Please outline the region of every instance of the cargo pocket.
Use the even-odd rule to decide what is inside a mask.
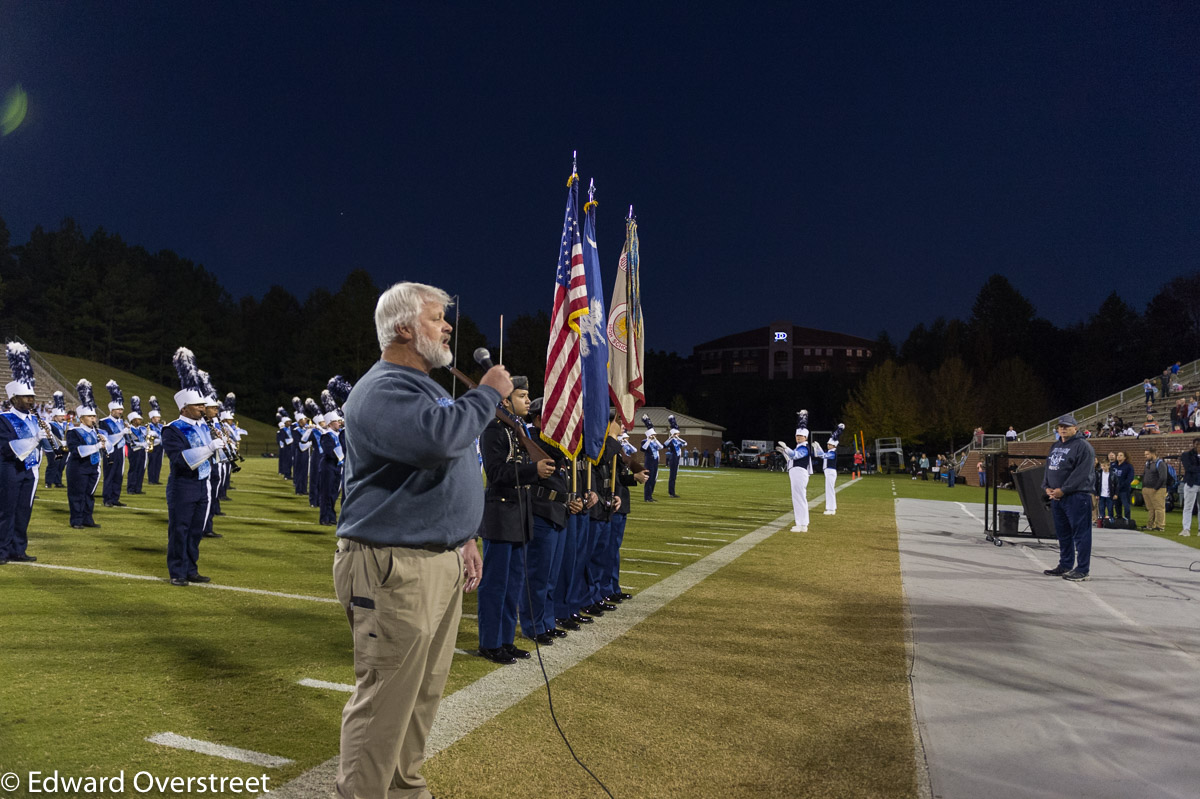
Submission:
[[[351,596],[353,637],[356,662],[370,668],[384,669],[397,667],[401,649],[398,645],[396,632],[393,628],[394,620],[376,610],[376,602],[369,597]]]

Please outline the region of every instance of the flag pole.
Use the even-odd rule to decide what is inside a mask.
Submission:
[[[503,346],[504,342],[503,338],[504,334],[503,313],[500,316],[500,332],[499,355],[499,363],[503,365]]]

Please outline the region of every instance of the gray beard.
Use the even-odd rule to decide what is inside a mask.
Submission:
[[[419,354],[434,368],[440,368],[447,367],[451,364],[453,357],[451,352],[443,348],[439,339],[430,339],[419,333],[416,338],[416,347]]]

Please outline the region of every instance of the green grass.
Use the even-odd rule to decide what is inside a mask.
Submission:
[[[152,382],[130,373],[91,361],[67,356],[44,353],[39,353],[74,385],[80,379],[88,379],[92,384],[101,418],[106,415],[109,398],[104,386],[109,379],[115,379],[121,387],[125,398],[125,408],[127,415],[130,410],[130,398],[135,395],[141,397],[143,417],[149,417],[149,396],[157,396],[165,424],[179,417],[173,397],[179,386],[172,388]],[[250,433],[249,438],[244,439],[242,453],[245,457],[260,455],[265,452],[276,453],[275,427],[244,416],[238,416],[239,425]],[[78,403],[78,398],[72,393],[66,400],[67,407],[72,410]]]
[[[912,795],[913,774],[896,535],[888,480],[866,480],[839,495],[843,510],[832,519],[816,514],[810,534],[779,532],[556,681],[555,697],[572,738],[623,796]],[[294,759],[295,765],[266,770],[274,787],[337,754],[340,712],[347,695],[298,686],[302,677],[352,683],[352,642],[342,609],[335,604],[191,587],[10,564],[0,574],[6,678],[0,682],[0,772],[38,770],[85,776],[149,770],[158,775],[254,777],[265,769],[147,744],[145,737],[164,731]],[[276,473],[274,460],[248,460],[215,527],[225,538],[201,542],[200,570],[218,584],[329,598],[334,535]],[[515,762],[536,763],[564,779],[532,796],[595,796],[556,739],[537,693],[434,758],[427,768],[436,788],[458,796],[510,796]],[[38,562],[165,578],[166,519],[163,486],[149,486],[127,509],[97,508],[98,531],[70,530],[63,491],[38,491],[29,549]],[[645,504],[636,491],[625,548],[669,550],[682,536],[714,531],[743,535],[791,510],[785,475],[726,469],[715,476],[680,475],[681,499]],[[626,569],[657,574],[624,576],[623,584],[636,593],[683,566],[632,563],[633,558],[690,563],[695,559],[626,551]],[[474,656],[455,655],[448,693],[499,667]],[[477,648],[476,622],[464,618],[457,647]],[[499,729],[514,732],[503,751],[490,752],[488,740]],[[490,779],[455,770],[468,761],[486,770]],[[475,613],[475,595],[469,595],[463,612]]]

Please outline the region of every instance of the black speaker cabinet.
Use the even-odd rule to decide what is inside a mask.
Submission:
[[[1055,539],[1056,535],[1049,501],[1041,487],[1046,467],[1041,465],[1036,467],[1014,472],[1015,485],[1020,498],[1023,510],[1028,521],[1032,535],[1041,538]]]

